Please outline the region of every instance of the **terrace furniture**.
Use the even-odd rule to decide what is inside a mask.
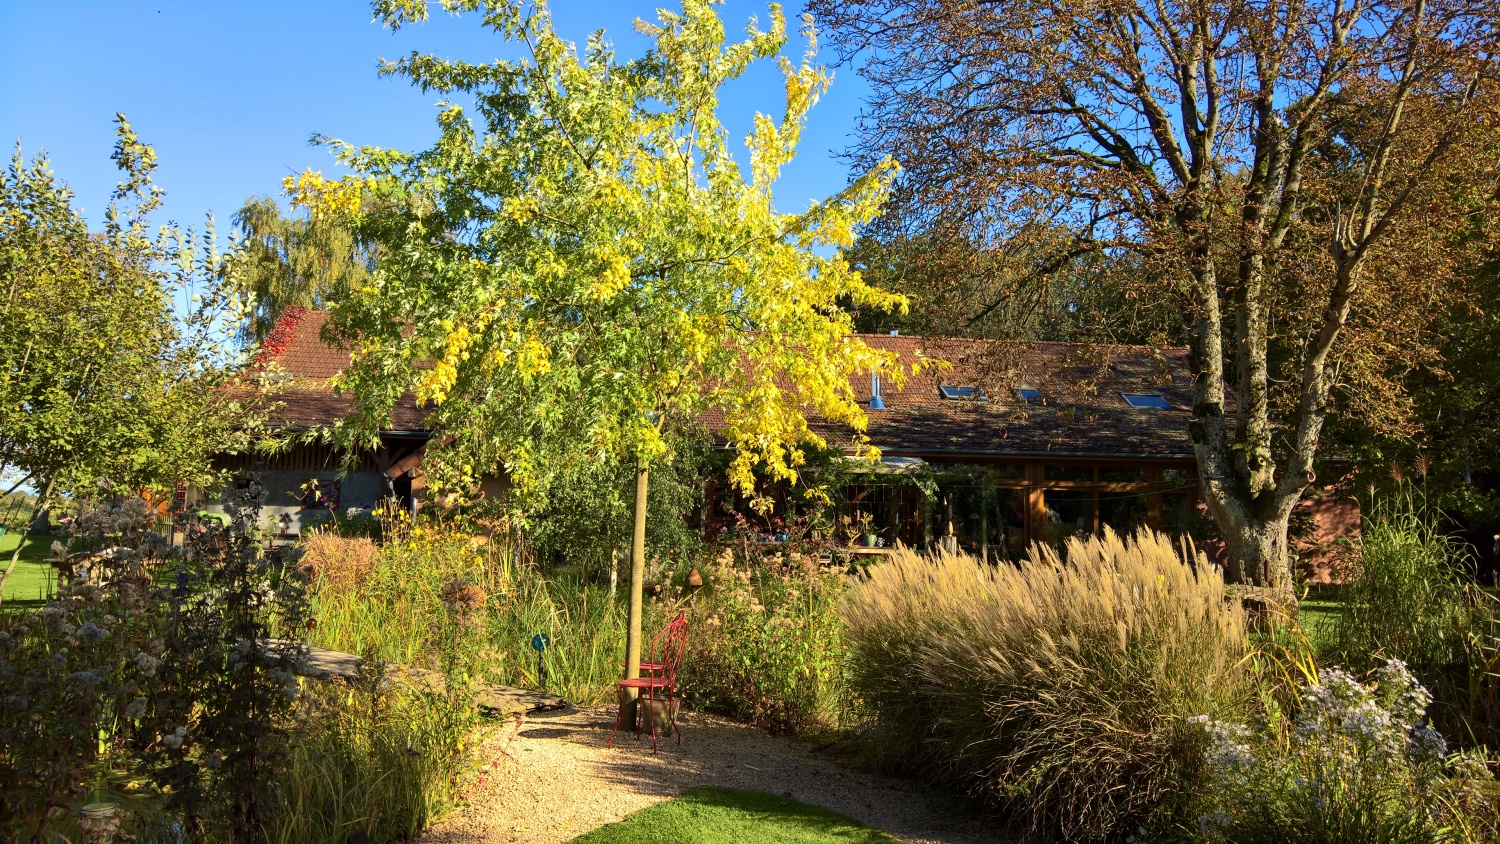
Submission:
[[[626,690],[633,689],[639,691],[636,735],[641,735],[640,720],[650,720],[654,753],[657,749],[657,735],[660,718],[655,709],[661,705],[680,745],[681,733],[676,722],[677,700],[675,694],[678,673],[687,640],[688,624],[684,614],[680,612],[676,618],[653,637],[646,659],[640,663],[641,677],[617,680],[617,686],[621,699],[616,721],[606,745],[612,748],[613,738],[621,725],[626,707],[622,704]],[[648,711],[643,714],[638,713],[643,705]]]

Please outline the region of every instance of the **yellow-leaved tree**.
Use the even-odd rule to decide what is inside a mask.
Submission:
[[[555,34],[546,6],[487,0],[443,0],[449,12],[481,12],[486,26],[524,49],[527,59],[476,65],[418,54],[385,65],[382,72],[406,77],[425,90],[472,97],[478,119],[451,105],[439,117],[441,136],[432,148],[416,155],[329,141],[353,175],[333,182],[311,172],[288,182],[289,193],[316,214],[342,214],[364,240],[378,245],[379,263],[369,283],[333,306],[332,329],[355,353],[342,381],[361,409],[337,429],[346,440],[373,438],[400,396],[410,392],[432,407],[431,426],[443,436],[432,445],[427,467],[441,483],[460,488],[503,468],[523,492],[561,461],[583,458],[633,460],[637,467],[626,676],[638,676],[646,500],[650,466],[672,456],[660,432],[664,420],[718,418],[717,435],[733,452],[730,480],[749,493],[757,478],[792,479],[808,445],[825,445],[808,423],[810,412],[862,432],[865,422],[850,377],[876,371],[899,383],[903,374],[895,358],[860,342],[840,301],[868,308],[905,309],[904,299],[867,286],[837,253],[884,200],[895,165],[885,161],[835,196],[792,215],[774,209],[771,188],[794,151],[807,115],[830,80],[809,54],[799,65],[778,56],[786,41],[784,15],[773,4],[769,30],[750,25],[743,41],[729,42],[711,1],[685,0],[680,10],[636,26],[654,45],[642,58],[620,62],[599,32],[581,50]],[[720,86],[768,58],[779,61],[786,86],[781,118],[758,115],[746,141],[748,164],[736,162],[717,111]],[[376,13],[392,29],[425,18],[426,3],[377,2]]]

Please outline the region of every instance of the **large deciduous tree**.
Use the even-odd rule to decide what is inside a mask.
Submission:
[[[343,425],[342,434],[370,437],[406,391],[435,407],[431,422],[446,436],[429,455],[441,481],[460,486],[504,467],[524,490],[564,460],[621,459],[637,464],[627,676],[638,672],[645,507],[649,466],[669,457],[661,425],[717,414],[720,434],[735,451],[729,475],[748,491],[757,475],[790,479],[814,435],[807,413],[862,429],[865,419],[851,389],[850,375],[877,371],[898,377],[896,360],[852,337],[852,320],[838,302],[899,309],[901,298],[868,287],[836,252],[878,210],[892,168],[880,164],[833,198],[791,215],[773,208],[772,187],[794,151],[808,111],[829,82],[819,66],[782,60],[786,99],[780,120],[757,114],[742,166],[717,115],[718,91],[759,61],[778,55],[786,40],[782,15],[773,5],[769,30],[751,26],[744,40],[727,44],[722,23],[707,0],[685,0],[680,12],[659,11],[659,23],[636,25],[654,43],[644,57],[620,62],[599,33],[581,50],[555,34],[546,6],[480,0],[445,0],[448,11],[482,11],[485,23],[527,56],[482,66],[418,54],[385,65],[384,73],[405,76],[424,89],[474,99],[476,120],[454,105],[442,111],[438,144],[419,155],[337,144],[341,160],[357,174],[335,183],[308,173],[288,187],[318,213],[347,213],[358,236],[378,245],[380,261],[370,284],[333,306],[332,330],[354,350],[342,383],[360,399],[361,412]],[[394,28],[426,17],[425,3],[377,3],[377,15]]]
[[[31,522],[47,511],[62,494],[95,492],[100,481],[112,481],[130,488],[170,491],[180,482],[207,486],[214,477],[210,455],[244,443],[249,419],[241,394],[222,390],[232,358],[218,339],[233,315],[233,300],[216,284],[219,268],[211,227],[197,243],[192,233],[171,226],[151,231],[146,217],[161,204],[162,192],[151,183],[157,157],[120,115],[114,158],[124,173],[101,232],[91,232],[72,204],[72,191],[54,177],[44,156],[25,163],[18,150],[8,169],[0,173],[0,343],[0,470],[28,480],[37,491]],[[19,545],[0,577],[1,585],[21,552]]]
[[[1064,228],[1075,233],[1068,247],[1137,255],[1143,261],[1134,295],[1172,297],[1188,342],[1194,386],[1191,431],[1205,499],[1228,544],[1232,576],[1286,582],[1288,514],[1315,477],[1314,462],[1334,386],[1367,377],[1375,397],[1395,383],[1375,377],[1392,354],[1411,354],[1426,312],[1441,298],[1453,265],[1445,251],[1466,214],[1495,209],[1482,195],[1496,163],[1480,151],[1496,130],[1496,11],[1492,0],[1027,0],[970,3],[957,0],[813,0],[810,10],[875,87],[859,151],[896,156],[905,170],[897,199],[902,211],[956,237],[994,246]],[[1453,202],[1454,184],[1475,195]]]
[[[240,238],[225,263],[226,277],[250,303],[250,311],[240,331],[240,340],[259,343],[266,337],[284,310],[290,307],[325,308],[329,300],[367,281],[374,262],[373,251],[358,243],[351,232],[332,218],[286,215],[276,201],[268,197],[251,197],[232,217]]]

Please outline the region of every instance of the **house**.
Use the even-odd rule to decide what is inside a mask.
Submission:
[[[844,516],[889,544],[899,541],[917,548],[946,542],[986,556],[1017,555],[1031,542],[1049,542],[1110,527],[1122,532],[1144,525],[1175,533],[1212,531],[1200,502],[1195,460],[1187,433],[1192,392],[1185,349],[1041,342],[1017,343],[892,335],[861,335],[869,345],[895,352],[904,366],[923,365],[901,388],[857,378],[854,392],[867,411],[869,441],[883,453],[881,463],[851,462],[840,505]],[[387,497],[415,507],[424,489],[420,458],[430,436],[422,411],[409,396],[397,406],[375,449],[357,455],[346,472],[340,454],[327,445],[300,445],[276,456],[247,455],[222,457],[225,469],[255,469],[268,489],[267,511],[293,536],[332,507],[368,507]],[[289,308],[263,345],[261,365],[287,379],[271,424],[291,431],[328,425],[353,411],[349,397],[336,395],[326,381],[348,365],[349,354],[322,341],[326,313]],[[1347,529],[1349,501],[1326,495],[1314,505],[1335,514],[1332,521],[1313,513],[1317,535],[1335,536]],[[832,444],[853,449],[852,431],[817,420],[812,426]]]

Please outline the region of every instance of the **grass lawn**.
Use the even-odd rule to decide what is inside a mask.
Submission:
[[[1309,640],[1316,646],[1324,645],[1332,633],[1332,627],[1341,611],[1341,604],[1339,587],[1334,585],[1318,584],[1309,587],[1306,597],[1298,605],[1299,622],[1308,635]]]
[[[43,561],[49,555],[54,536],[24,536],[26,542],[19,560],[3,587],[3,608],[39,605],[46,596],[51,594],[55,570]],[[8,533],[0,538],[0,572],[3,572],[22,537],[20,533]]]
[[[777,842],[781,844],[813,844],[817,842],[848,842],[852,844],[895,844],[897,839],[848,818],[818,807],[763,792],[715,788],[695,788],[674,799],[652,806],[625,819],[574,839],[573,844],[656,844],[661,841],[676,844],[739,844],[743,842]]]

